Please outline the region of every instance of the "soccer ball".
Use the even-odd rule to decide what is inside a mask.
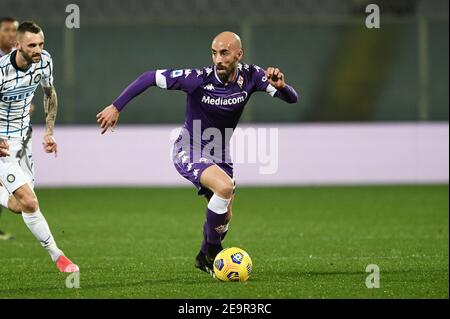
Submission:
[[[216,278],[222,281],[247,281],[249,278],[252,271],[252,261],[248,253],[241,249],[236,247],[231,247],[223,250],[216,256],[213,267]]]

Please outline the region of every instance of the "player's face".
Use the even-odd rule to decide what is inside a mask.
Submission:
[[[212,55],[213,63],[215,64],[217,73],[218,76],[223,79],[227,79],[235,72],[238,63],[242,57],[242,50],[238,48],[234,48],[229,45],[219,42],[214,41],[212,45]]]
[[[10,22],[6,21],[8,22],[3,22],[0,27],[0,43],[1,47],[5,47],[9,49],[11,49],[16,46],[16,44],[17,22]]]
[[[41,59],[41,55],[44,45],[44,36],[42,31],[38,33],[25,32],[18,40],[18,44],[17,48],[24,58],[28,63],[38,63]]]

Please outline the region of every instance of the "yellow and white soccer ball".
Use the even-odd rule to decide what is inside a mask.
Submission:
[[[222,281],[247,281],[251,275],[253,266],[252,261],[250,257],[247,252],[240,248],[236,247],[231,247],[223,250],[216,256],[213,267],[216,278]]]

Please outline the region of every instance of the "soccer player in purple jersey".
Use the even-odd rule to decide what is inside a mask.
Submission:
[[[206,210],[206,220],[203,227],[203,239],[200,251],[196,258],[195,267],[214,275],[212,265],[216,255],[223,249],[221,243],[227,233],[232,214],[232,204],[235,188],[233,177],[233,166],[229,152],[229,140],[232,136],[225,132],[235,129],[245,106],[253,92],[262,91],[290,103],[297,103],[298,96],[294,89],[285,82],[284,75],[278,68],[268,67],[265,71],[258,66],[241,63],[243,52],[239,36],[234,33],[226,31],[221,33],[214,38],[211,50],[214,65],[200,69],[165,70],[147,71],[128,86],[116,100],[97,115],[97,119],[103,134],[109,129],[113,130],[121,112],[128,102],[151,86],[172,90],[181,90],[187,93],[187,102],[184,126],[174,145],[173,160],[176,170],[197,187],[199,195],[204,195],[208,202]]]

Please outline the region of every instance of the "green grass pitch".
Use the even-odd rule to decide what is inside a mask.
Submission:
[[[193,188],[88,188],[38,189],[37,193],[44,213],[59,245],[81,268],[80,289],[66,289],[65,275],[58,273],[54,265],[23,223],[21,217],[4,211],[0,224],[1,228],[14,233],[16,240],[0,241],[0,298],[449,298],[449,218],[448,185],[432,186],[309,187],[251,188],[239,187],[234,205],[234,217],[224,247],[237,246],[248,251],[253,260],[254,270],[252,278],[247,283],[221,283],[193,267],[194,258],[199,248],[206,201],[197,196]],[[374,263],[380,267],[380,289],[367,289],[365,267]]]

